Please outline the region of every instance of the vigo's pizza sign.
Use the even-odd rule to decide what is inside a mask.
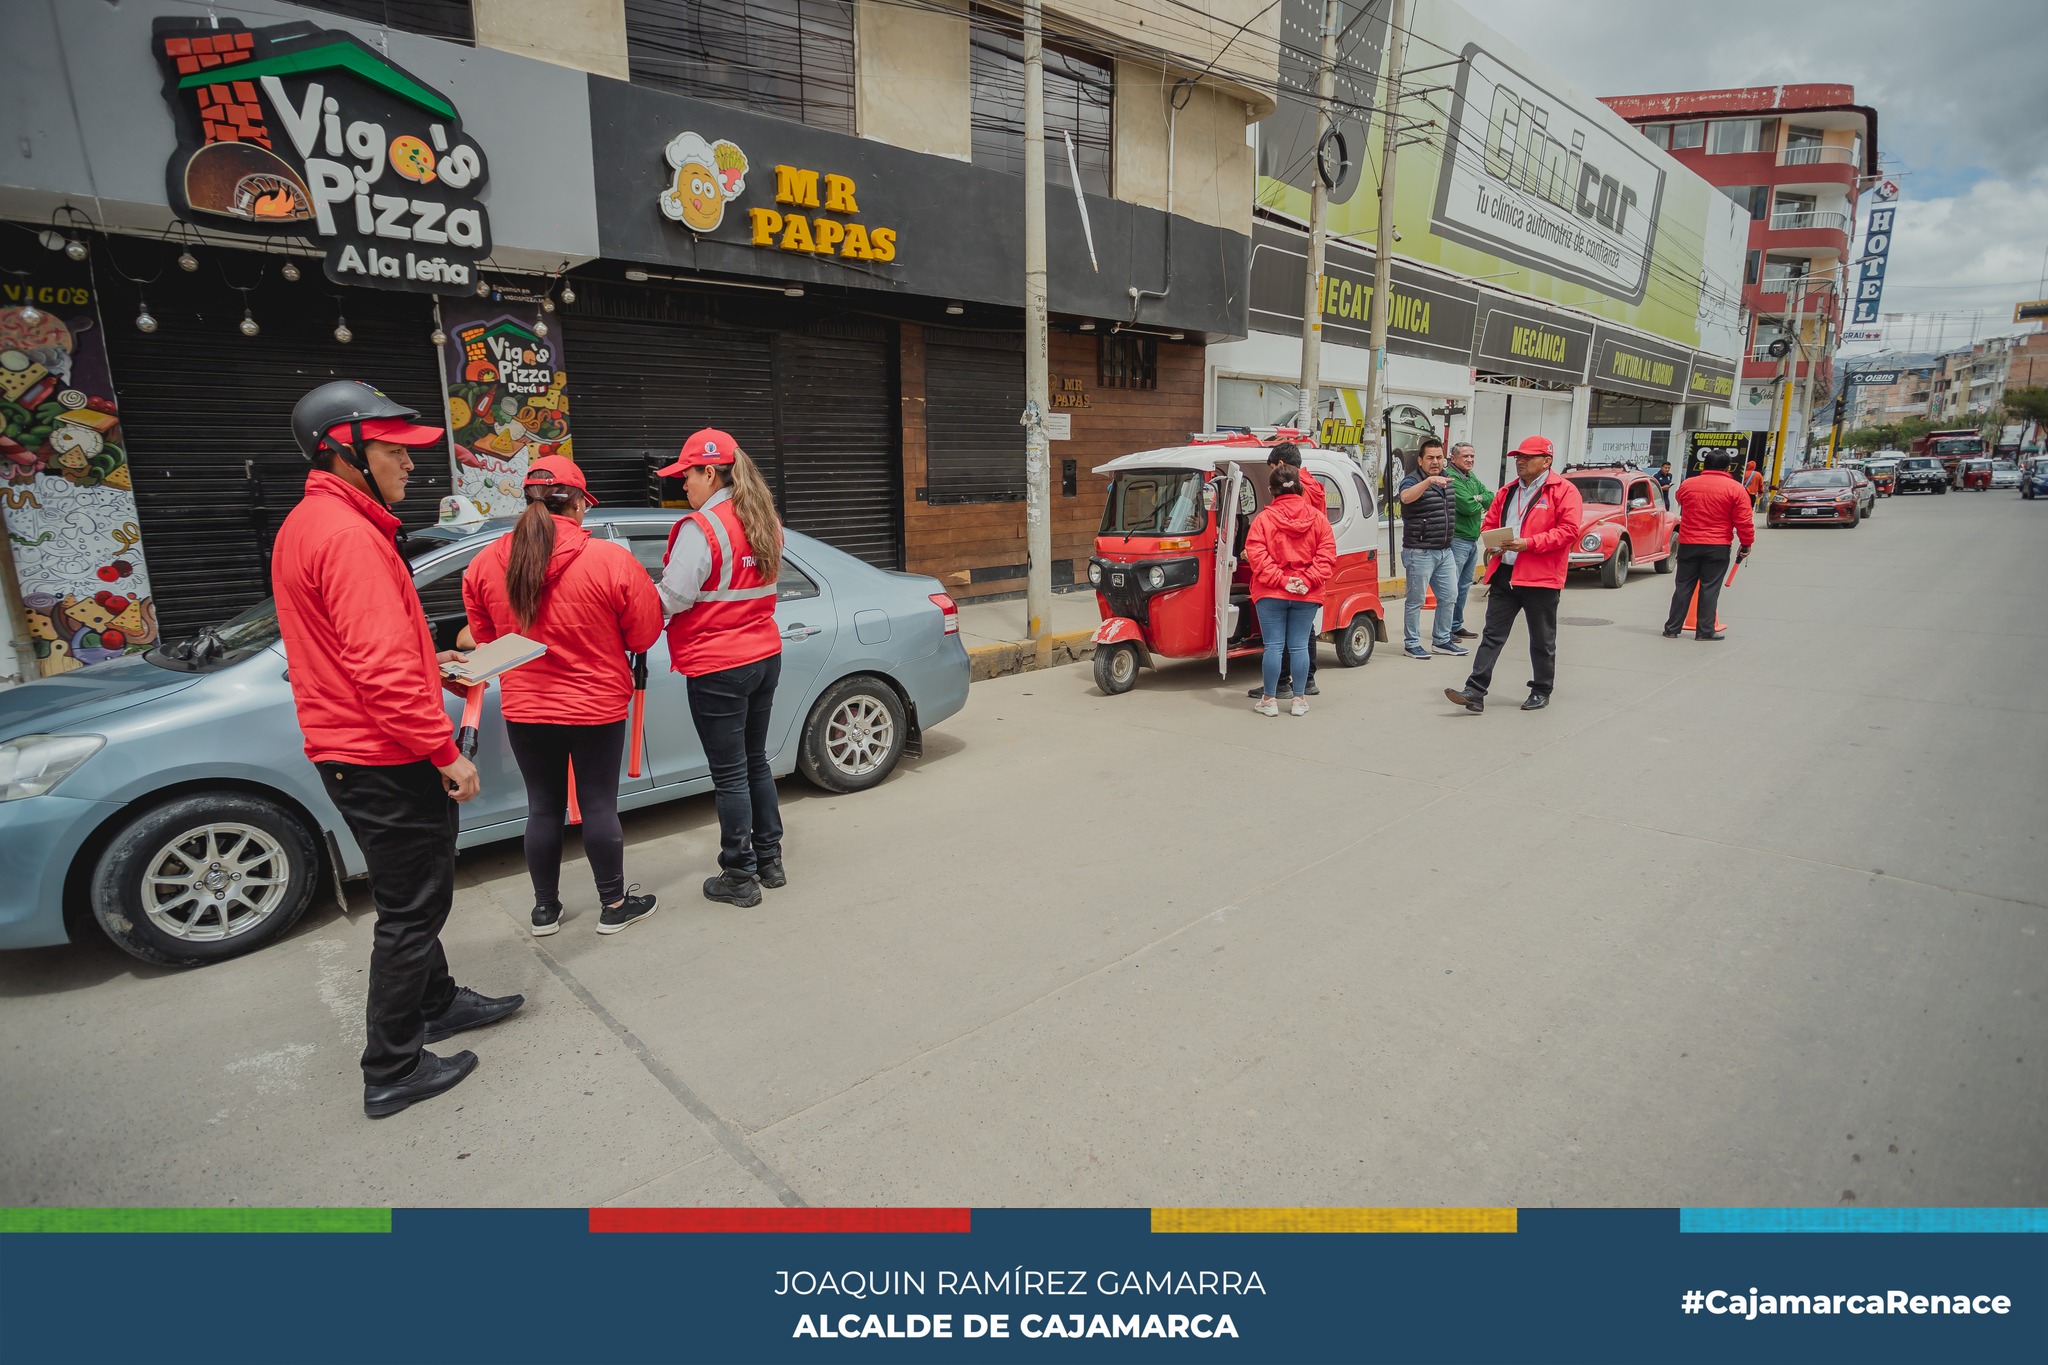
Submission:
[[[479,201],[488,174],[482,150],[463,132],[459,114],[447,98],[351,35],[302,21],[252,30],[235,22],[162,18],[153,25],[153,41],[180,138],[166,173],[171,203],[182,215],[205,227],[306,238],[325,248],[327,276],[336,282],[444,294],[473,286],[476,266],[492,250],[488,215]]]

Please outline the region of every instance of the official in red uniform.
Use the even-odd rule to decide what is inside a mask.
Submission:
[[[445,433],[367,384],[338,380],[310,391],[295,407],[291,426],[301,449],[312,465],[304,498],[283,521],[273,552],[273,589],[305,751],[364,854],[377,918],[368,981],[364,1107],[370,1118],[385,1117],[456,1086],[476,1067],[474,1052],[438,1057],[424,1045],[503,1018],[524,1004],[520,994],[491,999],[454,984],[438,936],[452,906],[458,805],[478,792],[477,770],[455,745],[441,695],[438,657],[420,599],[394,540],[401,521],[390,509],[404,497],[415,450],[442,452]]]
[[[625,886],[618,786],[632,687],[626,656],[647,650],[661,634],[662,608],[655,587],[630,550],[615,542],[594,538],[581,525],[586,509],[594,503],[581,468],[565,456],[534,459],[523,484],[527,504],[514,529],[485,549],[464,573],[463,594],[471,631],[480,645],[514,633],[546,645],[544,656],[500,676],[501,709],[528,796],[524,851],[536,899],[530,920],[534,937],[557,933],[563,914],[559,885],[563,829],[572,766],[582,821],[582,840],[601,903],[596,932],[611,935],[654,912],[657,897]]]
[[[1481,713],[1496,661],[1519,614],[1527,619],[1533,675],[1523,711],[1546,707],[1554,687],[1557,613],[1572,543],[1581,532],[1583,501],[1575,484],[1551,471],[1554,449],[1547,437],[1530,436],[1513,453],[1519,478],[1498,490],[1482,522],[1482,532],[1508,526],[1515,534],[1500,554],[1489,561],[1487,615],[1473,670],[1463,690],[1445,689],[1446,698],[1474,713]]]
[[[659,590],[666,611],[672,668],[686,676],[691,713],[711,770],[721,831],[720,875],[705,881],[706,898],[747,908],[760,904],[762,889],[786,886],[777,793],[766,750],[770,714],[781,667],[781,641],[775,618],[783,532],[768,488],[757,467],[727,432],[706,428],[690,436],[675,463],[659,471],[663,477],[680,476],[693,510],[673,530]]]
[[[1706,451],[1702,456],[1702,473],[1679,484],[1676,495],[1681,514],[1674,594],[1662,635],[1674,639],[1681,634],[1687,609],[1697,588],[1696,639],[1717,641],[1725,636],[1714,628],[1718,599],[1728,567],[1731,543],[1739,539],[1738,562],[1746,558],[1754,543],[1753,505],[1747,492],[1729,473],[1730,458],[1725,451]]]

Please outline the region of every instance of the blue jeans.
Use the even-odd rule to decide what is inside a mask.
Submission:
[[[1309,674],[1309,655],[1311,628],[1319,603],[1273,597],[1259,599],[1256,603],[1264,647],[1263,668],[1263,696],[1275,697],[1280,675],[1283,649],[1287,658],[1289,676],[1302,688]]]
[[[1426,589],[1434,589],[1436,604],[1432,635],[1435,643],[1446,644],[1452,641],[1452,614],[1456,607],[1457,589],[1455,582],[1454,549],[1447,547],[1439,549],[1402,549],[1402,559],[1406,582],[1404,609],[1404,646],[1410,653],[1420,649],[1420,617]]]
[[[1464,629],[1466,603],[1473,581],[1474,567],[1479,555],[1480,545],[1479,541],[1454,538],[1452,548],[1457,587],[1452,626],[1453,633]]]

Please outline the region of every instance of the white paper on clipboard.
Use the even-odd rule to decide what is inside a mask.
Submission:
[[[465,660],[443,664],[442,673],[460,682],[473,685],[482,682],[530,662],[548,652],[543,643],[512,633],[500,637],[471,651]]]

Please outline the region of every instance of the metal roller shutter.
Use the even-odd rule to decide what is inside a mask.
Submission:
[[[949,333],[930,331],[926,352],[927,497],[934,504],[1024,500],[1025,494],[1025,439],[1019,418],[1024,402],[1022,337],[1006,334]]]
[[[374,384],[436,425],[446,421],[438,365],[429,337],[433,324],[428,296],[334,287],[314,261],[302,261],[300,282],[283,281],[276,257],[201,248],[199,272],[187,274],[170,262],[176,250],[125,239],[111,246],[101,238],[97,251],[112,251],[122,273],[153,280],[143,291],[160,329],[145,335],[134,327],[139,291],[114,269],[96,268],[109,359],[131,463],[146,557],[164,638],[174,639],[227,618],[269,595],[269,550],[282,519],[301,498],[308,468],[290,436],[290,412],[304,392],[334,378],[358,378]],[[409,528],[432,524],[451,481],[445,450],[420,459],[399,512]],[[239,334],[245,295],[229,284],[249,286],[246,304],[262,329],[254,339]],[[354,338],[345,345],[332,335],[343,314]]]
[[[782,500],[785,523],[880,568],[901,568],[901,477],[893,328],[876,328],[866,337],[783,336],[777,374],[782,416]]]

